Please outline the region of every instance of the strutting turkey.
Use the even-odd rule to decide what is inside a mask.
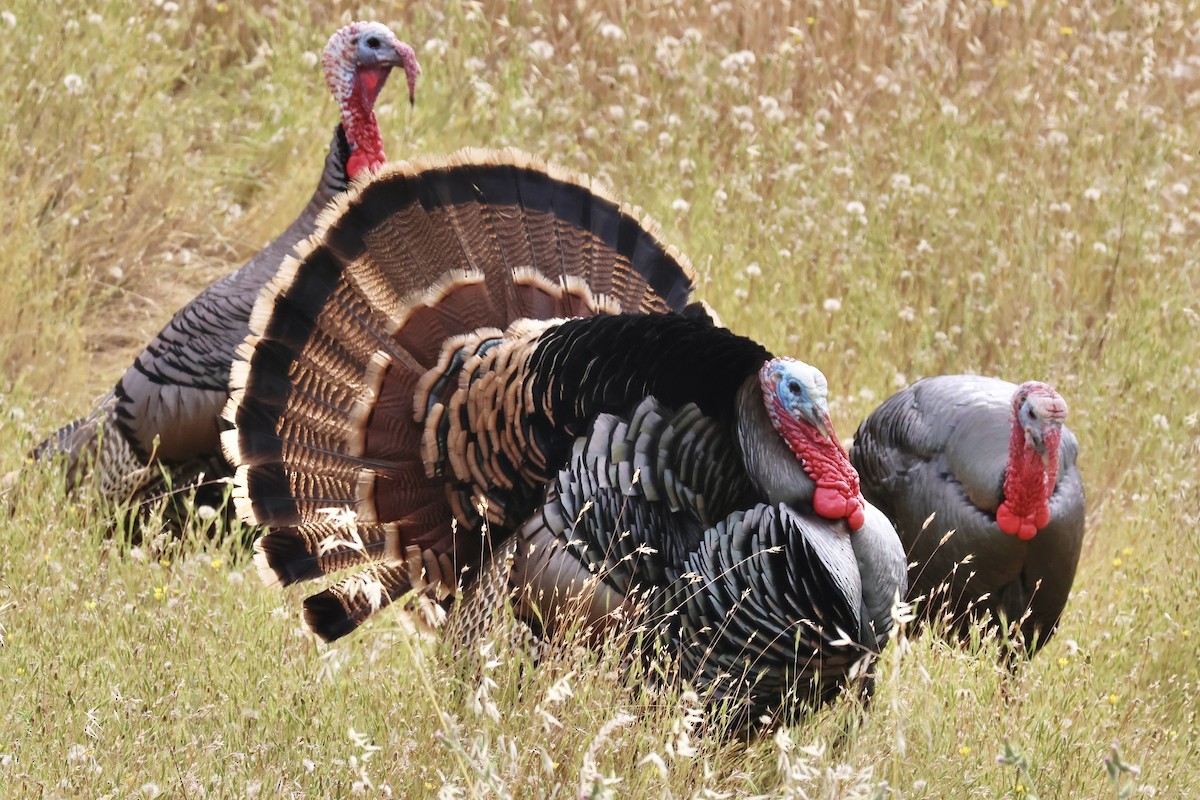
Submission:
[[[801,362],[773,357],[761,345],[718,326],[699,304],[686,305],[693,280],[685,258],[660,242],[654,226],[587,180],[513,151],[466,150],[445,159],[388,165],[372,182],[352,189],[326,212],[322,229],[270,282],[254,308],[250,334],[233,367],[224,449],[237,468],[233,497],[244,520],[272,529],[256,543],[258,565],[268,581],[287,585],[358,565],[364,568],[305,601],[305,623],[326,640],[346,635],[379,608],[403,597],[419,619],[439,623],[458,592],[484,587],[485,605],[499,601],[494,587],[513,590],[514,609],[540,633],[553,633],[564,614],[597,636],[620,622],[644,626],[696,683],[721,698],[748,698],[752,715],[814,692],[836,687],[854,663],[879,650],[890,628],[892,600],[904,592],[904,557],[891,524],[861,499],[857,478],[829,422],[824,376]]]
[[[1084,490],[1076,461],[1078,446],[1075,436],[1064,424],[1068,405],[1052,387],[1038,381],[1017,385],[995,378],[959,375],[926,378],[890,397],[859,426],[849,457],[861,475],[863,495],[889,517],[902,537],[910,563],[909,587],[912,598],[927,597],[920,606],[926,618],[945,618],[962,634],[973,619],[1018,622],[1027,653],[1031,654],[1052,635],[1069,596],[1080,554],[1085,522]]]
[[[34,449],[35,459],[65,453],[68,485],[74,487],[93,474],[101,497],[118,502],[143,502],[163,490],[163,469],[177,489],[205,479],[221,493],[232,470],[220,453],[219,418],[228,396],[227,383],[235,349],[246,336],[253,300],[294,246],[314,231],[320,211],[355,178],[379,167],[386,161],[373,107],[393,67],[405,70],[411,103],[420,69],[414,51],[379,22],[356,22],[339,29],[329,40],[323,55],[324,76],[342,112],[318,184],[306,207],[287,229],[239,269],[209,286],[179,311],[137,357],[113,389],[97,403],[91,414],[60,429]]]

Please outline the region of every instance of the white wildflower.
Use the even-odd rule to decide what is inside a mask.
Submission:
[[[751,278],[756,278],[762,276],[762,270],[758,262],[751,262],[746,266],[745,271],[746,275]]]
[[[1173,193],[1180,196],[1187,196],[1189,193],[1189,187],[1186,183],[1180,182],[1176,182],[1169,188]]]
[[[618,42],[625,39],[625,33],[621,27],[611,22],[605,22],[599,26],[597,30],[598,34],[603,38],[609,41]]]
[[[830,314],[838,312],[843,305],[839,299],[833,297],[824,299],[822,306],[825,311]]]
[[[78,95],[82,94],[85,88],[83,79],[78,74],[70,73],[63,78],[63,84],[66,90],[69,95]]]
[[[640,135],[648,133],[650,126],[648,122],[642,119],[637,119],[632,122],[630,127],[633,133]]]
[[[1094,252],[1100,255],[1107,254],[1108,250],[1107,244],[1101,241],[1094,242],[1092,248]]]
[[[1069,142],[1069,138],[1066,133],[1058,130],[1052,130],[1045,135],[1045,140],[1050,146],[1058,148],[1063,148],[1067,146]]]
[[[742,50],[727,55],[720,63],[722,69],[727,72],[737,70],[741,70],[755,65],[757,59],[754,53],[748,50]]]
[[[609,105],[606,112],[609,117],[615,121],[620,121],[624,119],[625,115],[625,109],[619,105]]]
[[[690,208],[690,203],[686,200],[682,198],[678,198],[673,201],[671,208],[675,212],[681,214],[688,212]]]
[[[959,115],[959,110],[957,106],[949,102],[945,102],[941,107],[941,112],[943,116],[956,120]]]
[[[627,79],[635,79],[639,74],[638,66],[634,63],[629,61],[625,61],[618,66],[618,76]]]
[[[933,249],[926,239],[921,239],[916,248],[916,252],[919,254],[925,254],[932,253]]]
[[[307,758],[304,758],[301,763],[303,768],[306,773],[311,773],[315,770],[316,766],[315,762]]]
[[[916,314],[914,308],[907,306],[898,311],[898,317],[903,321],[911,323],[915,320]]]
[[[528,50],[533,57],[538,60],[548,60],[554,57],[555,50],[552,44],[543,39],[537,39],[529,43]]]
[[[866,210],[864,204],[861,202],[856,200],[847,202],[845,208],[846,213],[853,216],[863,216]]]
[[[1084,199],[1088,201],[1095,202],[1101,197],[1101,190],[1098,188],[1093,186],[1085,190],[1083,194]]]
[[[318,55],[315,52],[307,51],[302,54],[301,60],[305,67],[310,69],[316,67],[319,61]]]
[[[17,23],[17,17],[10,11],[6,10],[0,13],[0,19],[8,28],[15,28]]]
[[[911,189],[912,185],[912,181],[909,175],[901,173],[894,173],[891,177],[890,184],[893,191],[907,191]]]
[[[424,43],[422,55],[428,55],[432,57],[440,57],[445,55],[449,49],[449,44],[446,40],[438,38],[430,38]]]
[[[171,0],[169,0],[162,5],[162,9],[165,13],[169,14],[173,14],[179,10],[179,5]]]

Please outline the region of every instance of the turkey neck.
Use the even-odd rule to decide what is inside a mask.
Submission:
[[[1009,455],[1004,484],[1004,499],[996,513],[998,524],[1005,533],[1013,534],[1024,540],[1030,539],[1050,522],[1049,500],[1057,479],[1061,431],[1048,431],[1043,442],[1046,452],[1045,459],[1027,443],[1025,431],[1018,421],[1014,420],[1009,447]]]
[[[365,169],[376,169],[386,161],[381,133],[374,112],[375,102],[389,75],[390,68],[359,69],[354,78],[351,93],[342,106],[342,121],[352,152],[347,168],[348,176],[352,179]]]
[[[763,402],[761,385],[756,372],[747,378],[738,391],[736,399],[736,435],[737,445],[748,474],[756,487],[773,506],[783,503],[797,510],[811,508],[816,486],[815,482],[804,469],[800,461],[777,431]]]

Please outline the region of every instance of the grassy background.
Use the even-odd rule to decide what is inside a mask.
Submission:
[[[990,642],[973,654],[925,636],[888,649],[874,706],[865,718],[842,702],[759,742],[721,744],[689,696],[643,693],[610,654],[567,653],[536,671],[503,642],[457,658],[384,622],[329,649],[298,634],[299,591],[264,590],[239,550],[195,537],[133,549],[106,541],[103,517],[85,500],[64,499],[50,474],[27,470],[0,517],[0,796],[472,796],[1195,797],[1200,790],[1197,707],[1200,562],[1200,178],[1200,3],[916,2],[905,4],[762,2],[754,12],[710,0],[520,0],[370,8],[340,4],[49,3],[18,0],[0,6],[0,166],[5,211],[0,220],[0,472],[16,468],[36,439],[87,408],[182,302],[268,241],[306,201],[336,117],[313,60],[331,31],[349,18],[380,18],[416,47],[425,71],[412,111],[392,86],[379,113],[390,156],[447,151],[462,145],[515,145],[609,179],[620,194],[653,213],[702,271],[702,292],[732,328],[820,366],[830,379],[835,422],[848,439],[859,419],[897,386],[943,371],[1050,380],[1069,401],[1089,495],[1089,527],[1075,593],[1057,639],[1015,679],[996,669]]]

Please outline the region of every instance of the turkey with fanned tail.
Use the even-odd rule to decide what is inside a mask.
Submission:
[[[470,617],[510,592],[517,614],[544,635],[581,621],[596,637],[618,625],[639,626],[687,671],[682,676],[719,698],[740,699],[752,715],[838,687],[854,664],[878,652],[890,629],[892,603],[904,590],[904,560],[895,531],[859,494],[858,479],[831,426],[822,373],[720,327],[699,304],[688,305],[693,275],[684,257],[661,242],[655,226],[591,181],[513,151],[463,151],[446,159],[393,164],[330,207],[321,229],[261,294],[232,374],[225,452],[237,468],[234,497],[244,520],[272,528],[255,546],[264,578],[284,585],[359,565],[359,570],[305,601],[305,623],[326,640],[347,634],[380,608],[401,598],[421,619],[439,623],[460,593],[472,600],[454,613]],[[460,635],[472,635],[474,625],[458,621]]]
[[[1036,380],[1019,386],[996,378],[966,375],[928,377],[893,395],[862,422],[849,456],[862,477],[863,494],[894,522],[910,559],[910,593],[923,617],[946,620],[952,629],[965,636],[970,622],[981,619],[998,626],[1002,619],[1012,626],[1028,655],[1051,638],[1067,602],[1079,560],[1085,528],[1085,504],[1082,480],[1076,461],[1079,443],[1065,424],[1067,404],[1055,389]]]
[[[202,481],[217,489],[213,496],[219,499],[233,470],[222,457],[219,439],[221,412],[228,398],[228,380],[235,349],[247,335],[250,312],[257,295],[292,249],[315,230],[321,210],[355,178],[385,164],[382,141],[373,108],[393,67],[405,70],[411,103],[420,69],[414,51],[379,22],[355,22],[335,32],[324,49],[323,65],[326,81],[340,108],[341,120],[335,130],[317,187],[303,210],[287,229],[239,269],[214,283],[178,311],[137,357],[112,390],[101,399],[90,414],[61,428],[34,449],[34,458],[65,455],[68,485],[73,487],[94,476],[101,496],[110,501],[144,503],[169,489],[163,473],[175,490]]]

